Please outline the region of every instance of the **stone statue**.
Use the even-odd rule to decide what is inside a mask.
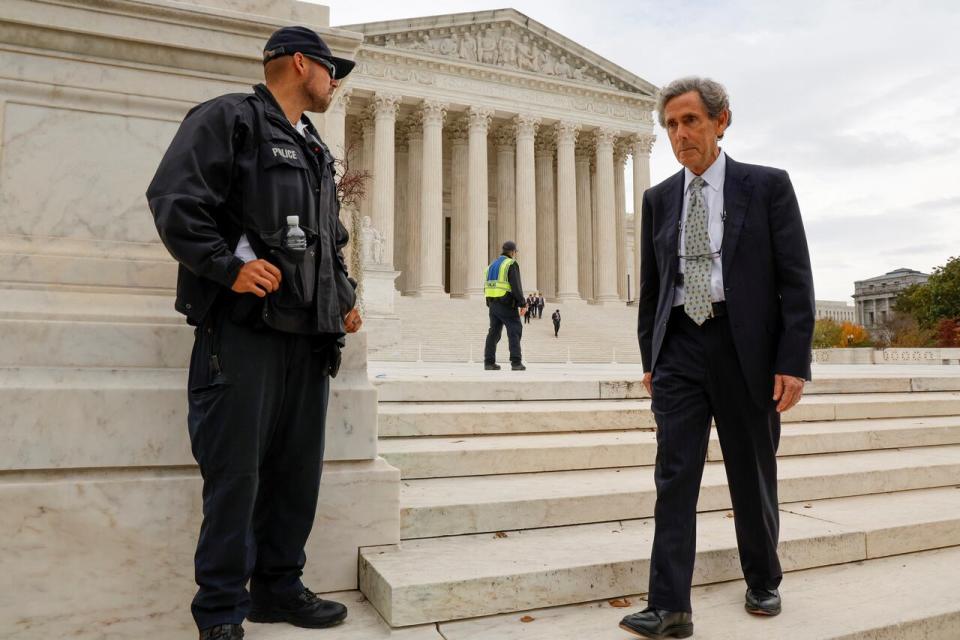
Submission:
[[[576,67],[573,71],[573,78],[580,81],[584,81],[587,79],[586,74],[586,67]]]
[[[537,61],[538,57],[538,52],[536,48],[530,41],[528,36],[524,35],[520,43],[517,44],[517,60],[519,68],[528,71],[538,71]]]
[[[556,75],[564,78],[568,78],[572,77],[572,70],[571,66],[567,63],[565,55],[561,55],[560,60],[556,63],[555,70],[554,69]]]
[[[452,36],[448,36],[440,41],[439,50],[440,54],[446,56],[453,56],[457,55],[458,49],[458,41]]]
[[[497,39],[493,31],[488,29],[480,39],[480,61],[485,64],[493,65],[497,63],[498,51],[498,44]]]
[[[538,51],[537,62],[537,70],[548,75],[555,75],[554,63],[552,57],[545,51]]]
[[[417,41],[414,42],[410,47],[410,49],[424,51],[432,53],[436,51],[436,47],[427,33],[422,33]]]
[[[477,62],[478,60],[477,44],[472,34],[466,33],[461,36],[459,54],[462,59],[472,62]]]
[[[499,43],[499,61],[501,65],[515,68],[518,66],[517,57],[517,42],[514,38],[503,37]]]
[[[376,264],[378,265],[383,263],[384,240],[383,234],[372,226],[370,216],[364,216],[362,220],[361,235],[361,250],[362,262],[365,264]]]

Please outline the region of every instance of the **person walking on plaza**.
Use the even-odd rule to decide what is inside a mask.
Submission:
[[[339,81],[353,69],[354,62],[334,57],[317,33],[304,27],[283,27],[270,36],[263,53],[265,83],[255,86],[252,93],[223,95],[193,108],[183,120],[146,193],[161,240],[179,264],[176,307],[196,329],[188,379],[188,431],[203,481],[203,517],[195,557],[195,578],[199,588],[191,607],[202,640],[237,640],[243,637],[242,621],[283,622],[310,628],[333,626],[347,618],[346,606],[319,598],[301,582],[305,560],[304,547],[314,523],[324,450],[324,430],[330,379],[337,373],[344,336],[360,329],[353,282],[348,276],[342,252],[349,235],[339,220],[333,158],[304,112],[326,112]]]
[[[532,295],[526,297],[527,312],[523,314],[524,320],[524,324],[529,324],[531,319],[532,314],[529,309],[532,309],[533,299]]]
[[[538,319],[542,319],[543,311],[545,307],[545,299],[541,292],[538,296],[537,311],[538,309]]]
[[[519,316],[527,313],[528,306],[522,290],[519,266],[515,259],[517,247],[513,241],[506,241],[502,247],[502,255],[495,259],[486,270],[485,298],[489,311],[490,325],[485,345],[484,362],[484,370],[499,370],[500,366],[496,362],[496,350],[505,326],[507,331],[511,365],[512,370],[521,371],[526,369],[522,362],[521,345],[522,326]]]
[[[732,121],[725,87],[707,78],[683,78],[661,89],[656,108],[682,170],[643,193],[641,221],[638,333],[646,389],[650,393],[657,429],[655,530],[649,572],[648,608],[623,618],[620,627],[645,638],[685,638],[693,633],[690,595],[696,550],[696,507],[712,418],[716,424],[731,497],[740,562],[746,583],[745,610],[754,615],[773,616],[780,613],[782,569],[777,554],[779,530],[776,454],[780,436],[780,415],[801,400],[805,380],[809,380],[815,309],[811,264],[798,202],[788,175],[784,170],[736,162],[717,145]]]
[[[559,309],[558,309],[553,312],[551,317],[553,322],[555,333],[555,337],[557,339],[561,321],[561,317]]]

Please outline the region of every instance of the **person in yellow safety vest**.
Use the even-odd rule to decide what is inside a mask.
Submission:
[[[485,297],[489,310],[490,326],[485,344],[484,363],[484,370],[497,370],[501,368],[496,362],[496,348],[502,336],[502,331],[505,326],[507,330],[512,371],[521,371],[527,369],[522,362],[520,343],[522,332],[520,317],[527,312],[527,302],[522,290],[519,267],[516,261],[517,245],[512,241],[506,241],[502,247],[502,254],[490,264],[485,273]]]

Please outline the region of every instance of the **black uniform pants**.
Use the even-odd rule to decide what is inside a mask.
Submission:
[[[315,352],[314,341],[307,337],[244,326],[230,320],[228,311],[214,312],[198,330],[190,363],[188,424],[193,452],[203,477],[203,518],[195,558],[195,576],[199,588],[191,608],[199,629],[226,623],[241,624],[250,608],[250,600],[298,593],[304,588],[300,579],[305,561],[304,547],[314,521],[323,458],[325,418],[329,386],[325,353]],[[250,595],[245,588],[250,580]]]
[[[496,360],[496,352],[497,346],[502,336],[502,329],[506,327],[508,339],[511,364],[522,364],[521,348],[520,344],[523,328],[517,308],[494,300],[489,301],[489,313],[490,325],[485,345],[484,364],[494,364]]]
[[[684,312],[682,306],[674,308],[652,378],[653,395],[652,406],[657,425],[655,533],[651,558],[648,601],[651,606],[672,611],[691,611],[690,594],[694,566],[696,535],[696,508],[707,448],[711,417],[716,422],[733,508],[740,563],[749,588],[776,589],[783,577],[777,554],[779,527],[776,456],[780,433],[780,419],[772,400],[759,407],[751,397],[739,363],[727,316],[710,319],[698,327]]]

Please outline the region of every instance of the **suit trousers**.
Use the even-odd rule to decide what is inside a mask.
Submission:
[[[329,388],[326,354],[315,350],[315,341],[309,337],[249,327],[230,319],[230,306],[213,311],[197,330],[189,371],[188,425],[192,448],[203,479],[203,517],[195,557],[195,577],[199,588],[191,607],[198,629],[228,623],[241,624],[250,609],[250,601],[298,594],[304,587],[301,577],[305,561],[304,547],[314,522],[323,458],[325,421]]]
[[[502,332],[505,326],[507,331],[511,364],[518,364],[522,363],[521,347],[520,343],[523,328],[517,308],[500,302],[495,299],[488,300],[490,325],[485,343],[484,364],[495,364],[497,346],[502,336]]]
[[[651,558],[648,601],[651,606],[672,611],[691,611],[690,595],[696,550],[696,509],[709,438],[711,419],[716,423],[734,514],[734,523],[742,570],[749,588],[777,589],[783,576],[777,553],[779,530],[776,453],[780,435],[780,418],[772,400],[759,407],[752,399],[738,359],[727,316],[714,317],[698,327],[679,306],[673,309],[664,341],[652,375],[652,406],[657,426],[655,533]]]

